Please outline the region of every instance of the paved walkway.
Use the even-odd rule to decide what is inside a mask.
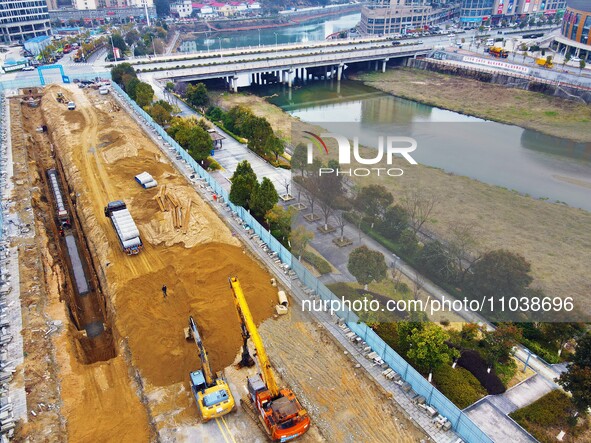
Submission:
[[[537,374],[501,394],[488,396],[466,409],[466,414],[477,424],[494,440],[500,442],[510,441],[519,442],[531,442],[536,440],[507,415],[534,402],[549,392],[557,388],[555,384],[548,381],[543,377]]]
[[[256,173],[260,181],[265,177],[269,178],[273,183],[277,191],[280,195],[285,193],[285,183],[291,184],[291,172],[288,170],[276,168],[254,153],[244,145],[216,126],[215,128],[217,132],[225,137],[223,141],[223,148],[215,151],[214,159],[224,168],[214,174],[216,179],[228,192],[230,188],[230,179],[234,172],[238,163],[244,160],[248,160]],[[155,80],[152,75],[140,74],[140,78],[144,81],[148,82],[153,88],[157,97],[176,105],[181,109],[181,116],[186,117],[192,116],[201,117],[201,115],[192,109],[183,102],[171,94],[166,94],[160,83]]]

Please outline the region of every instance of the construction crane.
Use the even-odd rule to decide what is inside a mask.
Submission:
[[[191,388],[197,404],[200,413],[204,422],[220,417],[227,414],[235,409],[235,402],[230,389],[222,374],[217,374],[214,378],[206,352],[195,322],[192,317],[189,317],[189,326],[188,339],[192,336],[199,350],[199,355],[201,362],[201,369],[190,373]]]
[[[233,293],[235,305],[241,324],[244,342],[243,355],[243,363],[247,363],[250,358],[246,342],[250,338],[255,348],[259,364],[260,374],[247,378],[247,388],[250,402],[269,436],[272,440],[284,442],[302,435],[310,428],[310,418],[307,412],[301,405],[293,392],[288,388],[279,389],[270,362],[255,324],[238,280],[236,277],[230,279],[230,285]]]

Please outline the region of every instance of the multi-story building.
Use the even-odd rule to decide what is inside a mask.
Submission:
[[[567,0],[567,6],[562,25],[561,35],[556,37],[553,45],[559,52],[564,53],[568,52],[573,55],[591,62],[591,2],[587,0]]]
[[[460,15],[460,20],[462,24],[471,25],[479,25],[488,21],[492,24],[496,24],[505,20],[509,22],[517,20],[524,20],[531,16],[538,16],[540,15],[553,16],[557,14],[563,14],[566,6],[566,0],[463,0]]]
[[[193,12],[193,6],[191,0],[177,0],[170,4],[170,8],[171,14],[180,18],[185,18],[191,16]]]
[[[360,25],[359,26],[361,33],[381,35],[395,33],[401,33],[416,29],[426,29],[454,17],[458,11],[458,7],[456,1],[410,0],[374,0],[362,8]]]
[[[0,40],[4,42],[21,42],[37,36],[50,35],[51,31],[47,5],[46,0],[12,1],[0,0]]]

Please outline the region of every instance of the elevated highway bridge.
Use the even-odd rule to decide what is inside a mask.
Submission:
[[[434,42],[425,43],[420,40],[409,39],[396,41],[384,38],[369,40],[349,40],[342,42],[319,42],[309,45],[296,44],[273,47],[266,46],[171,57],[161,57],[131,61],[132,65],[141,77],[162,81],[198,81],[212,79],[224,79],[231,91],[237,92],[239,87],[247,87],[254,84],[283,83],[292,86],[294,80],[307,80],[313,78],[320,78],[341,80],[344,71],[349,65],[365,63],[365,68],[385,71],[388,64],[404,64],[406,59],[426,56],[434,50]]]

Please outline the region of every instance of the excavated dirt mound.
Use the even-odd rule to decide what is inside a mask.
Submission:
[[[237,275],[240,279],[256,322],[260,322],[271,315],[277,299],[276,289],[269,284],[271,276],[244,252],[239,242],[214,212],[176,171],[162,153],[126,113],[114,110],[113,98],[100,96],[96,91],[73,88],[66,89],[76,103],[78,110],[70,111],[50,97],[63,88],[52,86],[47,89],[42,108],[57,154],[63,161],[66,176],[76,198],[76,206],[97,265],[99,277],[109,298],[108,307],[112,312],[116,328],[131,356],[131,361],[141,376],[144,393],[149,400],[148,408],[153,418],[163,414],[171,417],[171,425],[178,419],[197,416],[188,385],[188,374],[199,367],[195,344],[184,339],[183,330],[187,325],[189,315],[193,315],[199,325],[214,371],[231,364],[240,348],[241,334],[227,277]],[[103,209],[108,202],[119,199],[124,200],[137,224],[144,243],[144,249],[139,255],[131,257],[123,253],[109,219],[104,216]],[[187,232],[174,228],[169,213],[163,213],[154,198],[159,188],[145,190],[135,182],[134,177],[145,170],[175,195],[180,202],[192,201],[190,222]],[[70,421],[69,435],[73,437],[83,435],[83,427],[92,427],[93,413],[88,413],[88,420]],[[164,298],[161,288],[164,283],[168,288],[168,296]],[[118,380],[112,380],[108,384],[116,388]],[[164,426],[156,419],[157,428]],[[98,385],[101,379],[93,376]]]

